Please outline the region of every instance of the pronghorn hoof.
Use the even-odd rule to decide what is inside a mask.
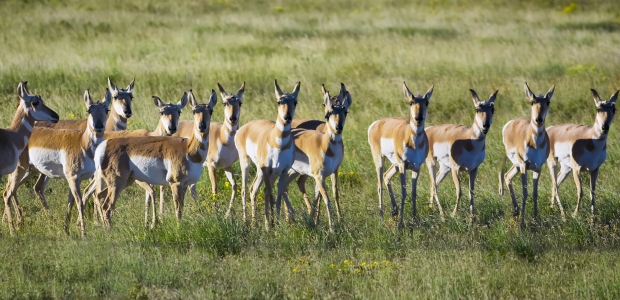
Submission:
[[[513,210],[513,214],[512,212],[513,217],[518,217],[520,213],[519,212],[519,208],[517,207],[516,206]]]

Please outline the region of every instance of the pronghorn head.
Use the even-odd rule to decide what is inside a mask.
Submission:
[[[539,127],[544,125],[550,102],[554,92],[555,86],[554,84],[545,95],[539,94],[537,95],[533,93],[529,87],[526,82],[524,86],[526,97],[530,102],[532,107],[531,112],[531,121]]]
[[[620,89],[611,95],[609,101],[603,101],[596,90],[591,89],[596,107],[597,107],[597,113],[596,122],[600,125],[600,129],[603,134],[607,134],[614,119],[615,114],[616,110],[615,105]]]
[[[278,84],[276,79],[275,82],[275,95],[279,106],[278,109],[278,119],[282,120],[284,124],[290,124],[293,119],[297,103],[297,99],[300,88],[300,82],[297,82],[292,93],[283,93]]]
[[[120,116],[126,118],[130,118],[132,115],[132,101],[133,97],[132,93],[134,88],[135,78],[132,80],[126,89],[119,88],[113,83],[108,76],[108,87],[111,93],[113,100],[113,108],[116,113]]]
[[[325,112],[325,117],[327,125],[334,134],[341,134],[344,128],[346,117],[348,113],[348,109],[352,102],[351,96],[342,82],[341,84],[341,89],[339,95],[331,97],[325,88],[322,84],[322,91],[324,100]]]
[[[403,82],[403,89],[405,97],[409,103],[410,107],[410,121],[413,123],[414,127],[424,127],[424,121],[426,117],[427,109],[434,88],[434,84],[429,88],[425,95],[415,95],[411,93],[407,86],[405,82]]]
[[[181,111],[186,105],[188,101],[188,96],[185,92],[183,96],[177,104],[170,103],[166,104],[157,96],[153,96],[154,103],[159,109],[161,117],[159,123],[163,129],[165,135],[168,136],[175,134],[177,132],[179,119],[180,117]]]
[[[94,102],[91,97],[88,89],[85,91],[84,96],[85,105],[88,113],[88,124],[92,129],[92,130],[98,134],[103,134],[105,128],[107,117],[109,111],[109,107],[112,97],[110,91],[106,87],[106,96],[102,102]]]
[[[218,87],[222,100],[224,106],[224,110],[225,122],[233,126],[237,125],[240,115],[240,108],[242,104],[242,97],[244,92],[245,86],[245,81],[242,85],[236,94],[228,94],[218,82]]]
[[[494,114],[494,104],[498,90],[497,90],[492,94],[488,97],[490,98],[486,101],[481,101],[478,96],[476,92],[472,88],[470,90],[476,111],[476,115],[475,117],[476,123],[475,123],[483,134],[487,134],[489,130],[492,123],[492,119]]]
[[[212,90],[211,96],[208,104],[198,104],[191,89],[187,95],[194,118],[195,128],[194,132],[201,140],[208,139],[210,125],[212,113],[214,108],[217,103],[217,96],[215,90]]]
[[[39,121],[50,121],[55,123],[59,120],[59,116],[56,112],[45,105],[43,100],[40,95],[31,95],[27,87],[27,81],[18,83],[17,91],[19,98],[19,105],[23,110],[23,111],[26,116],[31,116],[34,120]]]

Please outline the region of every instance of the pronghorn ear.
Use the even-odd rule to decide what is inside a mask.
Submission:
[[[127,88],[127,92],[130,93],[132,93],[134,88],[135,80],[135,76],[129,84]]]
[[[347,92],[346,87],[343,82],[342,84],[341,82],[341,87],[340,92],[338,98],[338,99],[342,105],[343,104],[345,99],[344,98]]]
[[[19,83],[17,89],[18,96],[22,99],[27,100],[27,97],[29,94],[27,90],[27,81],[25,81]]]
[[[112,96],[110,91],[107,87],[104,99],[104,104],[106,107],[106,109],[109,109],[109,107],[112,101]]]
[[[93,101],[89,93],[89,91],[90,90],[86,89],[84,94],[84,98],[85,104],[87,109],[91,106],[93,105]]]
[[[157,96],[152,96],[154,103],[158,108],[161,108],[165,106],[165,105],[161,99]],[[185,98],[185,95],[184,96]]]
[[[215,90],[212,89],[212,92],[210,98],[208,106],[212,109],[216,106],[217,102],[217,95],[215,91]],[[190,90],[190,94],[192,95],[193,98],[193,92],[192,94]]]
[[[595,104],[597,108],[599,107],[602,101],[601,100],[599,94],[595,89],[591,89],[591,90]]]
[[[411,100],[409,99],[413,98],[413,96],[409,89],[408,88],[405,81],[403,81],[403,89],[404,95],[407,100]]]
[[[611,95],[609,100],[608,103],[613,103],[614,105],[618,97],[618,95],[620,91],[620,90],[618,90],[613,94]]]
[[[350,93],[347,91],[345,91],[344,99],[344,104],[347,110],[349,110],[348,109],[352,103],[352,99]]]
[[[245,87],[245,81],[244,81],[241,86],[237,93],[237,97],[240,101],[241,100],[244,93]]]
[[[117,88],[115,84],[111,81],[110,77],[106,78],[108,79],[108,87],[113,94],[117,93]]]
[[[283,93],[277,82],[277,78],[275,81],[274,79],[275,89],[275,95],[277,99],[277,101],[279,101],[281,97],[283,94]]]
[[[192,90],[190,88],[189,92],[184,92],[183,98],[187,99],[187,102],[189,102],[191,108],[194,109],[198,104],[196,100]]]
[[[487,101],[488,104],[490,104],[494,105],[498,91],[497,89],[493,94],[490,95],[488,100]]]
[[[223,87],[218,83],[217,82],[218,89],[223,100],[226,99],[228,95]]]
[[[434,89],[434,85],[431,85],[431,86],[428,90],[424,96],[424,98],[427,102],[427,104],[430,99],[432,95]]]
[[[295,86],[292,93],[291,93],[295,98],[297,97],[300,90],[300,81],[298,81]]]
[[[533,101],[535,100],[534,97],[535,96],[533,92],[532,92],[527,83],[528,82],[525,82],[524,87],[525,94],[527,99],[531,101]]]
[[[470,90],[470,91],[472,98],[475,107],[478,108],[480,107],[481,102],[475,90],[471,89]]]
[[[326,90],[324,84],[322,84],[321,88],[323,99],[323,104],[326,112],[330,110],[333,103],[331,102],[331,98],[329,94],[329,91]]]
[[[177,106],[180,108],[178,109],[183,109],[186,105],[188,101],[189,96],[187,95],[189,94],[184,93],[184,94],[180,100],[177,104]],[[192,99],[193,98],[193,94],[191,94]]]
[[[549,102],[553,95],[554,94],[555,84],[549,89],[550,90],[546,93],[545,97]]]

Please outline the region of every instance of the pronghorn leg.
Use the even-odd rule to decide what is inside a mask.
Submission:
[[[264,198],[265,204],[264,208],[265,220],[265,229],[268,230],[273,226],[272,217],[270,214],[271,212],[271,208],[273,205],[273,195],[272,190],[273,186],[271,180],[271,172],[265,168],[262,173],[263,182],[264,186]],[[255,178],[253,185],[260,186]]]
[[[404,226],[404,219],[405,201],[407,192],[406,191],[406,171],[404,167],[404,164],[400,164],[402,165],[397,168],[400,174],[401,193],[402,193],[401,198],[400,216],[398,226],[401,230]]]
[[[71,211],[74,204],[74,201],[77,206],[78,216],[80,225],[81,235],[85,236],[84,210],[82,202],[82,198],[80,186],[81,180],[75,176],[74,177],[66,176],[70,189],[67,209],[65,221],[65,230],[68,235],[68,229],[70,218]]]
[[[553,155],[549,155],[547,162],[551,177],[552,188],[551,189],[552,194],[550,203],[550,207],[554,209],[555,203],[555,199],[559,197],[558,193],[557,182],[558,171],[557,162],[554,157],[551,156]]]
[[[439,163],[440,169],[439,167],[439,172],[433,180],[435,182],[434,187],[434,191],[433,191],[436,203],[438,204],[440,212],[441,217],[444,218],[443,215],[443,211],[441,207],[438,195],[438,187],[441,182],[445,179],[450,172],[451,170],[449,166],[441,163]]]
[[[557,175],[556,184],[556,200],[560,209],[562,219],[565,220],[565,215],[562,203],[560,198],[559,191],[559,186],[567,179],[569,174],[570,174],[572,169],[569,166],[562,164],[560,168],[560,171],[558,177]]]
[[[458,207],[459,202],[462,195],[462,191],[460,185],[460,178],[459,173],[457,168],[451,168],[452,178],[455,185],[456,195],[456,200],[454,209],[451,215],[453,218],[457,215],[456,214]]]
[[[182,185],[178,183],[174,183],[170,185],[172,193],[174,205],[175,205],[175,209],[177,220],[178,221],[179,225],[182,218],[182,213],[184,206],[184,200],[185,194],[187,190],[187,186],[182,186]]]
[[[153,215],[152,214],[151,228],[155,228],[154,227],[156,223],[157,219],[155,212],[155,205],[156,207],[155,198],[155,191],[153,187],[149,184],[140,181],[136,181],[136,184],[143,188],[145,191],[145,226],[148,226],[148,221],[149,207],[152,211]]]
[[[504,177],[504,181],[509,190],[510,193],[513,206],[513,216],[516,216],[515,217],[519,215],[519,207],[517,203],[512,182],[513,177],[519,172],[518,166],[514,165],[505,173]]]
[[[296,183],[297,183],[298,188],[302,194],[307,210],[308,215],[312,215],[313,210],[313,206],[310,204],[308,195],[307,194],[306,186],[305,186],[308,176],[306,175],[301,175],[297,181]]]
[[[476,176],[477,178],[478,169],[476,168],[469,172],[469,188],[470,208],[470,217],[473,222],[475,210],[474,203],[474,198],[475,194],[474,191]],[[456,208],[455,206],[455,210],[456,212]]]
[[[18,227],[23,223],[23,216],[21,207],[17,198],[17,191],[19,187],[24,182],[35,176],[37,172],[34,172],[28,168],[22,168],[18,166],[14,172],[10,174],[5,191],[5,197],[8,197],[9,200],[14,207],[17,219]],[[46,209],[46,213],[50,214],[49,213],[49,208],[44,206]],[[5,217],[7,212],[5,210]],[[14,224],[8,223],[12,226]]]
[[[533,171],[533,192],[532,196],[533,196],[532,200],[534,205],[533,214],[536,221],[538,218],[538,207],[537,203],[538,197],[538,184],[541,170],[535,170],[537,171]]]
[[[313,203],[313,211],[312,215],[314,219],[314,224],[317,225],[319,224],[320,214],[320,209],[321,203],[320,201],[321,195],[319,186],[319,182],[315,180],[315,193]]]
[[[373,152],[373,158],[375,166],[377,177],[377,190],[379,198],[379,213],[381,218],[383,219],[383,200],[382,196],[383,188],[383,160],[381,156],[379,155],[375,155]]]
[[[342,221],[342,215],[339,201],[338,180],[338,169],[336,169],[331,175],[332,190],[335,204],[338,221]]]
[[[216,170],[214,166],[210,164],[207,167],[210,181],[212,189],[212,194],[217,194],[216,172]]]
[[[243,218],[244,222],[247,222],[247,211],[246,207],[247,191],[247,187],[249,172],[249,161],[247,157],[241,153],[239,153],[240,159],[240,163],[242,179],[242,183],[241,194],[242,200]]]
[[[232,167],[228,167],[224,169],[225,174],[231,186],[232,192],[228,209],[226,213],[226,217],[229,217],[231,213],[234,200],[236,196],[236,193],[238,186],[235,180],[233,172]]]
[[[9,175],[4,193],[5,210],[4,214],[7,218],[11,235],[13,235],[15,230],[14,225],[12,220],[11,205],[17,203],[16,198],[17,190],[20,184],[19,179],[24,177],[27,171],[27,169],[18,166],[14,172]]]
[[[47,186],[49,182],[49,177],[43,174],[39,174],[39,175],[35,184],[34,188],[33,188],[37,197],[46,211],[49,211],[49,207],[45,196],[45,189]]]
[[[573,168],[572,171],[574,180],[576,185],[577,193],[577,202],[575,210],[572,217],[576,217],[577,215],[583,194],[582,187],[581,177],[579,173],[579,169],[577,168]]]
[[[93,178],[91,178],[91,179],[85,188],[84,191],[82,199],[83,205],[86,207],[89,197],[93,196],[96,188],[95,183]],[[97,208],[93,209],[96,210],[96,209]]]
[[[328,219],[329,232],[333,232],[333,228],[331,215],[330,208],[330,200],[326,191],[325,183],[325,179],[323,176],[319,175],[314,178],[317,184],[317,188],[318,188],[325,203]]]
[[[259,191],[260,187],[263,183],[263,174],[260,168],[257,171],[256,176],[253,181],[252,185],[250,187],[250,198],[251,202],[252,218],[251,220],[253,224],[257,220],[255,219],[256,211],[256,201]]]
[[[383,178],[384,176],[383,180],[388,190],[390,197],[392,205],[392,215],[393,217],[398,215],[398,207],[393,191],[391,183],[391,179],[399,170],[399,168],[394,165],[393,165],[384,173]]]
[[[591,211],[593,218],[596,214],[595,199],[595,195],[596,181],[598,176],[599,170],[598,168],[596,169],[590,173],[591,178],[590,179],[590,186],[591,192],[590,190],[591,202]]]
[[[106,198],[104,202],[101,206],[103,211],[102,216],[104,220],[104,224],[110,229],[112,228],[112,223],[111,218],[113,210],[114,212],[116,202],[120,196],[121,192],[125,189],[125,187],[131,184],[131,182],[128,182],[127,178],[122,178],[118,177],[113,179],[112,183],[106,179],[107,190],[108,190]]]
[[[436,161],[431,157],[430,157],[426,159],[426,165],[429,172],[430,184],[430,192],[429,207],[431,208],[433,207],[434,199],[436,196],[435,191],[436,193],[436,181],[435,183],[436,176],[435,176],[437,171],[436,168]]]
[[[412,170],[412,185],[411,189],[412,189],[411,193],[412,203],[412,221],[416,221],[415,220],[417,216],[417,202],[416,204],[417,198],[417,182],[419,174],[419,170]],[[439,205],[438,205],[440,209],[441,212],[441,206]],[[441,215],[443,219],[443,211]]]
[[[163,218],[164,211],[165,193],[165,186],[160,186],[159,209],[159,217],[161,221]],[[154,198],[153,201],[155,201]],[[152,204],[155,205],[155,203]]]
[[[195,203],[198,203],[199,193],[198,195],[197,188],[197,183],[194,183],[190,185],[189,186],[190,193],[192,197],[193,198]]]
[[[293,176],[289,176],[287,169],[280,174],[277,187],[278,188],[277,192],[276,201],[276,211],[279,218],[280,213],[281,199],[284,198],[285,203],[287,207],[286,216],[287,221],[294,221],[294,211],[292,206],[289,200],[288,196],[282,197],[285,192],[287,191],[289,183],[298,177],[295,172]]]
[[[527,167],[521,167],[520,169],[521,173],[522,189],[522,194],[523,192],[522,199],[521,217],[520,224],[521,228],[524,229],[525,227],[526,202],[526,200],[528,195],[527,186]]]

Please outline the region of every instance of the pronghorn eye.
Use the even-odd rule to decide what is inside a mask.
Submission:
[[[38,106],[39,105],[39,101],[38,100],[34,100],[30,103],[34,106]]]

